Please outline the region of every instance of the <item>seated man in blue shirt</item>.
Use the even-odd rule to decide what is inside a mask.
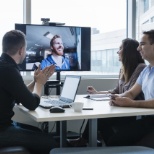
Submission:
[[[62,69],[65,70],[70,70],[70,63],[68,58],[66,57],[64,57],[64,51],[63,53],[64,47],[61,37],[59,35],[55,35],[51,40],[50,42],[50,46],[52,51],[52,54],[50,55],[48,55],[46,59],[42,60],[41,65],[41,69],[43,69],[47,66],[51,65],[55,65],[55,69],[58,70]]]
[[[127,107],[146,108],[154,108],[154,30],[149,30],[151,31],[146,31],[144,32],[139,45],[138,47],[138,51],[139,51],[143,59],[148,60],[149,64],[141,73],[137,80],[137,81],[131,89],[122,94],[116,95],[111,95],[112,99],[110,103],[111,105]],[[141,139],[143,140],[138,143],[138,145],[142,145],[152,147],[154,147],[154,141],[150,142],[151,140],[154,136],[154,117],[153,115],[151,116],[143,116],[143,118],[137,121],[134,125],[134,129],[136,129],[136,138]],[[134,98],[142,91],[143,91],[145,98],[145,100],[134,100]],[[146,142],[143,141],[145,140]]]

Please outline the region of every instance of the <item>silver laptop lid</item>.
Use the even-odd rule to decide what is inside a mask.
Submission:
[[[74,102],[74,101],[77,91],[81,78],[81,76],[71,75],[66,75],[63,87],[61,93],[59,100],[60,99],[62,101],[67,102],[65,103],[70,103]]]

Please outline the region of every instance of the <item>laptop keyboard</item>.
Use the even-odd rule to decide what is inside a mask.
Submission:
[[[59,106],[65,108],[70,108],[71,106],[71,104],[57,99],[53,99],[53,96],[51,100],[51,98],[48,97],[50,96],[42,96],[41,99],[40,106],[44,108],[48,108],[47,109],[52,107],[53,106]]]
[[[48,102],[54,106],[65,105],[66,105],[66,102],[65,102],[58,100],[50,100],[50,102]]]

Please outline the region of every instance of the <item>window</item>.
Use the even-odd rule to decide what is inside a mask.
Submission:
[[[144,12],[146,12],[149,8],[149,0],[143,0]]]
[[[151,22],[154,22],[154,16],[152,17],[151,18]]]
[[[153,0],[151,1],[151,5],[149,5],[149,1],[147,0],[136,0],[137,4],[136,7],[137,11],[136,24],[137,22],[136,27],[137,31],[136,35],[136,39],[139,40],[140,40],[142,33],[142,31],[146,31],[152,29],[153,29],[154,25],[154,17],[153,15],[154,13]],[[146,12],[145,12],[141,11],[144,9],[143,8],[147,7],[144,5],[148,5],[148,9],[146,9]]]
[[[145,24],[149,23],[149,20],[147,20],[143,23],[141,24]]]
[[[96,0],[59,0],[58,2],[53,0],[31,0],[31,11],[32,14],[31,19],[31,24],[42,24],[41,18],[50,18],[50,22],[58,22],[65,23],[65,25],[76,26],[84,26],[91,27],[92,30],[91,35],[91,71],[85,73],[94,74],[104,74],[102,75],[118,74],[121,64],[118,60],[117,51],[121,43],[122,39],[126,38],[126,0]],[[82,73],[84,72],[79,72]]]
[[[0,17],[0,28],[1,26],[0,35],[0,42],[2,42],[2,38],[3,36],[6,32],[15,28],[15,23],[23,23],[23,1],[21,0],[12,0],[14,1],[9,0],[5,0],[0,6],[0,12],[1,10]],[[2,51],[1,43],[0,44],[0,55]]]

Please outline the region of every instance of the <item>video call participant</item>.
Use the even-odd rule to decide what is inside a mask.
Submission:
[[[149,64],[141,73],[133,87],[129,90],[121,94],[117,95],[112,95],[113,100],[112,98],[111,102],[111,105],[128,107],[145,108],[154,108],[154,59],[154,30],[151,30],[143,32],[140,43],[138,47],[138,51],[139,51],[143,59],[148,60]],[[152,115],[147,115],[149,116],[145,116],[141,119],[134,123],[134,125],[128,126],[130,125],[125,126],[127,127],[127,131],[131,132],[135,132],[134,134],[134,138],[138,141],[137,145],[146,146],[154,148],[154,116]],[[142,91],[143,91],[145,98],[145,100],[134,100],[134,98]]]
[[[48,55],[46,59],[42,60],[41,65],[41,69],[44,69],[46,66],[55,65],[55,69],[57,70],[62,69],[66,70],[70,70],[70,63],[68,58],[66,57],[64,57],[64,47],[61,37],[59,35],[55,35],[51,40],[50,43],[51,51],[52,51],[51,55]]]
[[[127,38],[123,40],[117,53],[119,57],[119,61],[123,64],[120,70],[119,78],[117,86],[112,90],[104,91],[98,91],[92,86],[88,86],[86,91],[90,94],[120,94],[124,92],[129,90],[135,83],[141,71],[146,67],[145,63],[140,54],[137,50],[137,48],[139,44],[136,40],[128,38]],[[111,145],[113,140],[120,136],[123,137],[123,133],[127,133],[124,131],[126,130],[121,130],[121,126],[125,125],[127,123],[131,123],[131,122],[136,120],[136,117],[124,117],[120,118],[106,118],[98,119],[98,131],[99,137],[98,137],[101,141],[102,137],[106,145]],[[88,139],[87,137],[89,133],[89,124],[87,123],[86,127],[82,135],[82,138],[79,139],[77,145],[78,143],[80,147],[80,142],[85,144],[86,143]],[[123,144],[129,145],[130,143],[126,140],[122,143],[117,139],[116,145]],[[144,96],[142,92],[140,92],[135,99],[144,99]],[[127,132],[128,135],[130,133],[128,132]]]
[[[21,31],[15,30],[11,30],[6,33],[3,37],[2,42],[2,54],[0,58],[0,116],[0,147],[13,146],[22,146],[28,149],[31,153],[44,154],[48,154],[52,148],[58,147],[57,143],[53,139],[52,135],[42,132],[39,128],[29,125],[16,123],[15,121],[12,121],[12,117],[16,114],[14,113],[13,109],[16,103],[18,104],[21,103],[25,107],[30,110],[35,110],[38,106],[40,102],[40,98],[44,85],[49,77],[53,74],[55,69],[54,65],[47,67],[41,71],[39,67],[34,74],[34,80],[30,84],[26,86],[19,71],[17,64],[21,64],[25,58],[26,52],[26,44],[25,35]]]

